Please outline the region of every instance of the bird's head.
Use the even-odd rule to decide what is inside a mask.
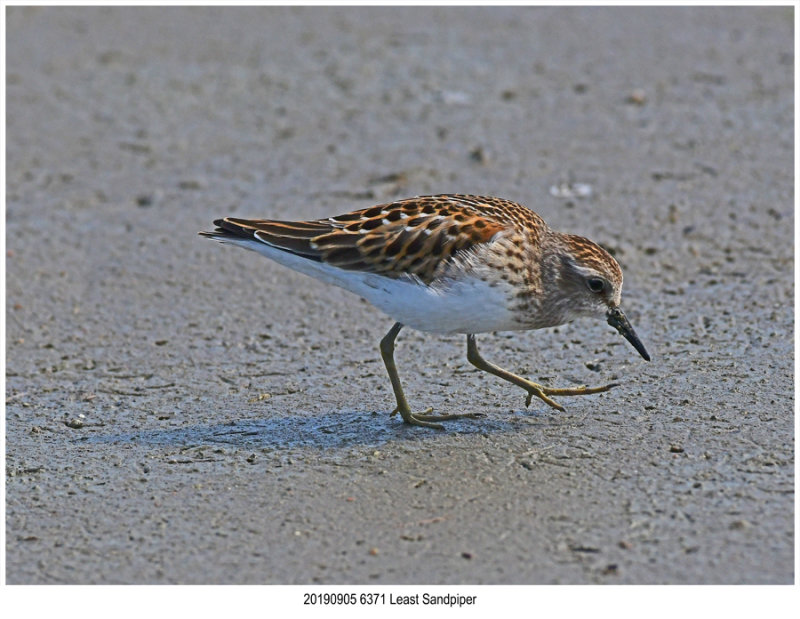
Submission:
[[[558,249],[554,255],[557,293],[561,301],[560,306],[565,309],[567,320],[582,316],[604,316],[609,324],[631,343],[644,359],[649,361],[650,357],[620,307],[623,276],[619,264],[607,251],[595,243],[583,237],[572,235],[559,235]]]

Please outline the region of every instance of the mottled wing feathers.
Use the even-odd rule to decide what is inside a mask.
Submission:
[[[391,277],[413,274],[427,282],[459,253],[492,240],[504,230],[545,225],[532,211],[518,204],[501,199],[459,195],[439,195],[418,197],[375,206],[322,220],[293,222],[228,218],[216,221],[218,236],[226,234],[255,239],[271,246],[344,269],[376,273]]]

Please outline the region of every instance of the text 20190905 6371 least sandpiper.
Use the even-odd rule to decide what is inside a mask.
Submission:
[[[617,261],[606,251],[586,238],[554,231],[531,209],[501,198],[454,194],[409,198],[315,221],[248,220],[230,217],[214,221],[217,229],[200,235],[253,250],[293,269],[356,293],[397,321],[379,344],[398,404],[392,414],[399,412],[406,424],[441,428],[440,421],[480,416],[472,413],[433,415],[430,409],[420,413],[412,412],[405,397],[393,357],[395,338],[404,325],[427,332],[467,334],[467,359],[475,366],[527,390],[526,406],[534,395],[558,410],[564,409],[549,396],[584,395],[607,391],[616,384],[597,387],[549,388],[525,379],[484,360],[478,351],[474,334],[493,331],[538,329],[563,324],[581,316],[604,316],[648,362],[650,357],[620,307],[623,276]]]

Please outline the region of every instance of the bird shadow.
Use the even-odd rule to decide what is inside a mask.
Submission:
[[[154,447],[184,447],[215,444],[248,448],[274,449],[314,448],[320,450],[378,446],[393,441],[403,441],[407,443],[419,443],[433,440],[445,435],[499,434],[518,431],[521,423],[537,415],[529,413],[513,413],[494,418],[489,416],[473,419],[461,419],[444,422],[444,430],[407,426],[397,417],[348,410],[315,415],[288,414],[272,418],[242,419],[218,424],[201,424],[165,429],[152,429],[115,433],[101,433],[97,431],[78,440],[84,443],[97,444],[135,444]]]

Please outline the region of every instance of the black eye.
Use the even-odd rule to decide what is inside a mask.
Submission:
[[[604,280],[600,278],[589,278],[587,281],[587,285],[590,290],[595,293],[601,293],[605,290],[606,284]]]

